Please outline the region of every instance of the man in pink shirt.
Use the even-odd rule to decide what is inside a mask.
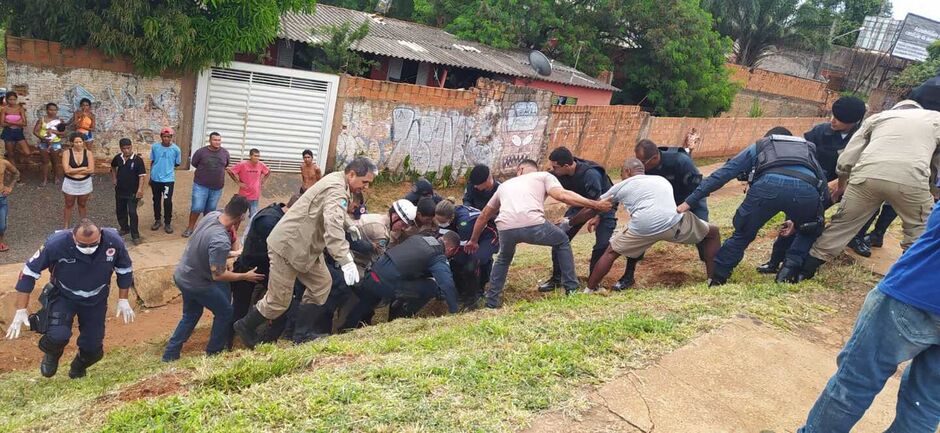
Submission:
[[[240,188],[238,194],[246,198],[249,202],[249,220],[258,212],[261,189],[270,172],[269,168],[265,164],[260,161],[260,150],[252,148],[249,152],[249,160],[240,162],[232,167],[226,169],[230,177],[238,183]]]
[[[530,160],[525,160],[517,166],[516,177],[503,183],[490,200],[476,221],[472,235],[465,248],[469,255],[477,251],[479,238],[487,222],[495,216],[499,234],[500,250],[490,275],[490,286],[486,293],[486,308],[497,308],[501,307],[501,294],[517,244],[524,243],[556,247],[563,285],[567,294],[575,293],[579,286],[574,266],[573,255],[568,237],[560,228],[546,220],[544,214],[544,200],[549,196],[568,205],[595,209],[601,212],[608,212],[612,207],[611,201],[593,201],[563,188],[557,178],[550,173],[538,171],[537,162]]]

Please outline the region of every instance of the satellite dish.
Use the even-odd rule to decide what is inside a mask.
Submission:
[[[552,73],[552,65],[550,59],[541,52],[537,50],[534,50],[529,53],[529,62],[534,71],[542,76],[550,76]]]

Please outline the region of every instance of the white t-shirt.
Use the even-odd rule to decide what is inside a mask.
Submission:
[[[533,172],[513,178],[501,184],[487,205],[499,209],[499,213],[496,219],[497,230],[506,230],[540,225],[545,222],[544,211],[544,202],[550,189],[562,187],[557,178],[549,172]]]
[[[629,232],[642,236],[649,236],[661,233],[669,229],[681,220],[682,215],[677,212],[671,184],[663,177],[655,175],[635,175],[616,184],[608,191],[602,195],[601,200],[612,196],[617,201],[622,204],[625,210],[630,213],[631,217],[628,227]]]

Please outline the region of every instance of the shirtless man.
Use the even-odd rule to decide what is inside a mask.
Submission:
[[[304,191],[315,184],[322,176],[322,172],[318,165],[314,162],[312,151],[308,149],[302,152],[303,158],[303,164],[301,165],[302,187],[301,191]]]
[[[8,197],[11,193],[15,184],[20,180],[20,172],[11,162],[5,159],[0,159],[0,252],[4,252],[9,251],[9,247],[4,243],[4,234],[6,229],[6,225],[8,212]],[[11,178],[7,183],[7,177]]]

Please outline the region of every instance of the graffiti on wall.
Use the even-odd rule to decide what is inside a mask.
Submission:
[[[503,104],[499,101],[489,101],[473,110],[460,110],[404,105],[391,105],[381,101],[351,100],[346,103],[343,115],[344,125],[337,139],[336,154],[337,167],[343,165],[357,155],[365,155],[376,161],[380,167],[395,171],[403,169],[405,157],[409,157],[411,169],[420,173],[439,172],[449,165],[457,176],[477,164],[486,164],[501,171],[512,168],[525,158],[537,159],[542,150],[549,110],[530,100]]]

